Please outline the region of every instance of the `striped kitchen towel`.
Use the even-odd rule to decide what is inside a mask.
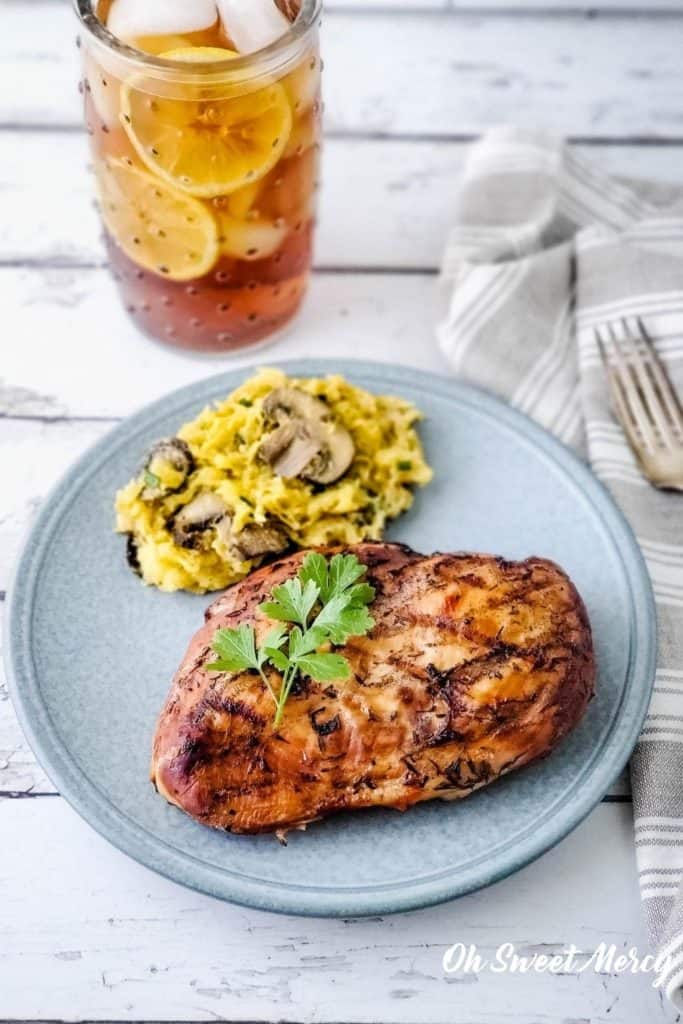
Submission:
[[[649,567],[658,613],[658,664],[651,707],[631,763],[637,860],[642,898],[653,948],[670,954],[665,991],[683,1009],[683,495],[657,491],[644,480],[611,411],[605,377],[592,331],[598,323],[640,315],[678,390],[683,395],[683,189],[609,176],[554,136],[507,128],[491,132],[471,149],[459,194],[455,222],[448,239],[440,282],[442,307],[437,337],[456,374],[495,392],[579,451],[613,495],[633,527]]]

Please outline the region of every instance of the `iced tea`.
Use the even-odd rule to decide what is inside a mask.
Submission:
[[[85,71],[82,85],[100,209],[112,270],[128,312],[147,334],[179,347],[223,353],[257,343],[284,325],[295,314],[304,294],[310,269],[320,148],[320,64],[317,35],[319,0],[303,0],[300,11],[288,0],[248,0],[266,16],[264,25],[252,18],[231,24],[217,13],[246,7],[240,0],[172,0],[102,0],[76,0],[84,31],[80,37]],[[282,22],[283,34],[267,46],[259,46],[273,28],[270,8]]]

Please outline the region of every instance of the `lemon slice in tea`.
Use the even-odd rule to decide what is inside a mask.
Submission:
[[[194,196],[207,198],[230,193],[265,176],[278,161],[288,141],[292,124],[291,109],[284,89],[277,82],[270,82],[252,93],[222,98],[207,98],[207,90],[200,85],[188,84],[184,86],[187,98],[169,98],[152,96],[140,86],[144,83],[138,78],[124,84],[121,91],[121,110],[122,122],[139,156],[151,170],[178,188]],[[163,58],[196,63],[229,59],[239,56],[230,50],[211,47],[192,47],[163,53]]]
[[[219,255],[216,220],[201,202],[167,185],[145,171],[124,161],[110,157],[96,167],[102,216],[107,228],[123,251],[138,265],[174,281],[192,280],[209,272]]]

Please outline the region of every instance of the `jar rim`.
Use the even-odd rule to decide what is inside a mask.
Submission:
[[[81,26],[91,40],[111,51],[138,70],[142,67],[148,73],[157,73],[164,78],[168,74],[179,75],[188,80],[206,80],[215,76],[245,79],[255,76],[274,71],[286,64],[296,56],[318,22],[322,7],[322,0],[302,0],[300,13],[287,32],[269,45],[254,52],[227,59],[207,61],[199,64],[148,54],[123,42],[111,33],[95,13],[93,0],[73,0],[73,5]]]

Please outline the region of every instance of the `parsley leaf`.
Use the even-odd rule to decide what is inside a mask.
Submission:
[[[317,681],[324,682],[348,679],[351,673],[350,665],[344,656],[334,653],[319,653],[306,655],[299,659],[297,663],[300,671],[305,675]]]
[[[301,657],[309,653],[314,651],[328,640],[328,630],[314,626],[302,633],[299,627],[294,626],[289,635],[289,642],[288,653],[290,660],[296,661]]]
[[[235,629],[219,629],[214,636],[212,648],[219,656],[219,661],[206,666],[207,670],[214,671],[227,671],[236,673],[250,668],[259,669],[259,664],[256,652],[255,634],[252,626],[244,623]]]
[[[288,656],[279,649],[265,647],[263,650],[265,656],[280,672],[284,672],[289,668],[290,664]]]
[[[359,562],[355,555],[345,555],[337,554],[331,559],[328,570],[328,596],[322,595],[324,601],[341,594],[366,573],[366,567]]]
[[[257,652],[257,658],[261,668],[267,660],[274,660],[271,656],[272,652],[281,653],[280,649],[288,638],[288,632],[284,624],[276,627],[267,634],[262,645]]]
[[[375,621],[370,615],[366,607],[348,607],[339,613],[335,621],[328,626],[328,631],[331,643],[339,645],[344,644],[352,636],[364,636],[373,628]]]
[[[299,571],[298,575],[302,583],[311,582],[317,587],[322,600],[326,600],[327,596],[328,574],[327,562],[323,555],[317,552],[309,552],[306,556]]]
[[[300,579],[295,577],[284,584],[274,587],[271,595],[274,600],[266,602],[260,605],[260,609],[268,616],[279,621],[297,623],[305,629],[309,615],[319,596],[318,587],[311,581],[306,581],[303,587]]]
[[[374,627],[374,620],[367,609],[375,597],[375,589],[361,579],[367,571],[354,555],[335,555],[329,561],[318,552],[311,552],[305,558],[295,578],[273,588],[269,599],[259,606],[262,613],[278,623],[265,637],[261,644],[257,644],[254,627],[244,623],[235,629],[221,629],[216,632],[212,646],[220,659],[206,666],[207,671],[238,672],[253,670],[259,673],[275,704],[274,728],[279,727],[287,700],[298,674],[322,682],[349,679],[351,668],[345,656],[328,648],[345,644],[350,637],[365,635]],[[282,675],[276,692],[266,668],[274,668]]]
[[[348,599],[349,605],[355,607],[364,606],[372,602],[375,597],[375,589],[370,585],[366,583],[361,583],[352,587],[345,592]]]
[[[366,573],[366,567],[360,563],[355,555],[335,554],[329,562],[320,553],[312,552],[307,555],[298,574],[303,582],[311,581],[318,588],[321,602],[325,604],[332,599],[346,593]],[[352,592],[353,600],[365,604],[374,598],[374,590],[367,584],[362,584],[366,589]]]
[[[152,473],[149,469],[145,469],[143,473],[143,478],[145,483],[147,487],[153,488],[157,488],[161,485],[161,481],[160,477],[156,474]]]

